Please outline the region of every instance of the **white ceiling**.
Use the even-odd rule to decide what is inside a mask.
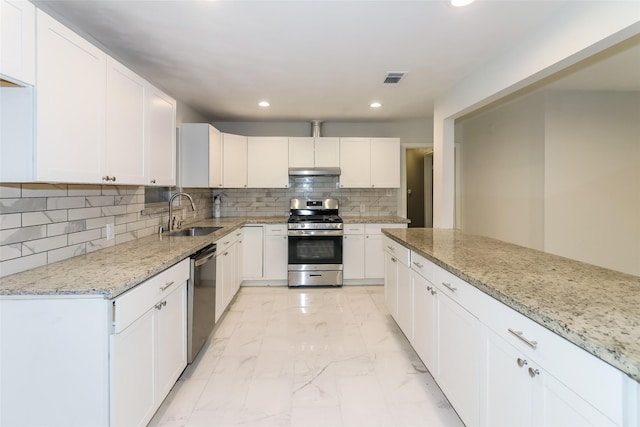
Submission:
[[[463,9],[451,7],[446,0],[416,1],[280,1],[130,0],[64,1],[34,1],[39,6],[52,12],[69,24],[89,34],[105,46],[111,54],[182,101],[214,120],[271,121],[323,120],[328,121],[379,121],[400,120],[432,116],[434,99],[486,62],[517,45],[519,40],[540,29],[553,15],[570,13],[581,2],[553,0],[478,1]],[[407,71],[407,75],[396,87],[381,84],[388,71]],[[267,109],[256,106],[259,100],[268,100],[272,106]],[[384,106],[376,111],[368,106],[373,101],[380,101]]]

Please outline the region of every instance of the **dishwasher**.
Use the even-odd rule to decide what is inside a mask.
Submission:
[[[187,353],[188,363],[192,363],[213,330],[215,325],[216,281],[216,244],[211,244],[191,255],[190,274],[187,290],[187,301],[188,311],[187,328],[188,332],[187,343]]]

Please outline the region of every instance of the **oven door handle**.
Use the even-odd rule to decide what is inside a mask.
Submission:
[[[307,236],[343,236],[343,230],[288,230],[288,236],[300,236],[304,237]]]

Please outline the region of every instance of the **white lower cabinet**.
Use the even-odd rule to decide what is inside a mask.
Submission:
[[[413,318],[412,287],[409,264],[410,258],[410,251],[387,237],[382,237],[382,244],[384,252],[385,299],[390,312],[407,338],[411,341],[413,338]]]
[[[435,374],[438,383],[466,426],[479,426],[480,387],[479,382],[480,377],[479,373],[481,353],[480,349],[479,330],[480,324],[478,318],[457,303],[440,288],[437,288],[436,311],[436,322],[438,326],[436,337],[436,348],[437,370]]]
[[[110,426],[143,426],[147,424],[183,371],[187,363],[187,326],[186,285],[189,273],[189,260],[187,259],[141,284],[119,297],[113,300],[114,324],[114,332],[110,337]]]
[[[258,280],[263,278],[263,255],[264,227],[261,225],[248,225],[243,227],[243,256],[241,280]]]
[[[344,280],[359,279],[363,279],[365,275],[365,247],[364,224],[343,224],[343,276]]]
[[[241,280],[241,273],[239,269],[239,260],[242,256],[241,238],[242,234],[241,230],[237,230],[220,239],[216,242],[217,246],[216,271],[216,292],[215,315],[215,321],[217,322],[229,305],[239,288]]]
[[[287,280],[288,250],[287,227],[286,223],[281,225],[265,225],[264,248],[264,279],[271,280]]]
[[[638,384],[606,363],[475,288],[415,252],[411,252],[411,307],[413,334],[410,342],[443,391],[466,426],[502,427],[543,426],[555,427],[612,426],[638,426]],[[391,261],[391,251],[387,251],[386,267],[390,270],[385,277],[385,298],[394,317],[404,332],[402,312],[407,303],[401,289],[401,280],[391,270],[400,263]]]

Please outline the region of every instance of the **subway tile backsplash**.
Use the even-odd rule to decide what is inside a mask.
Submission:
[[[159,226],[168,223],[168,207],[167,203],[145,208],[143,186],[113,186],[58,184],[0,184],[0,277],[55,262],[156,233]],[[174,208],[174,212],[185,215],[185,224],[210,217],[212,212],[211,189],[186,189],[194,198],[197,209],[195,215],[183,200],[180,208]],[[106,225],[112,223],[115,227],[115,238],[106,240]]]
[[[144,207],[144,186],[116,186],[61,184],[0,184],[0,277],[12,274],[129,241],[156,233],[160,225],[166,226],[168,219],[167,203]],[[235,216],[261,217],[272,216],[288,216],[289,200],[294,197],[324,198],[333,197],[340,200],[340,211],[343,216],[384,216],[397,214],[398,189],[337,189],[338,177],[291,177],[288,189],[182,189],[194,197],[197,210],[193,213],[183,197],[181,208],[174,208],[175,213],[184,215],[185,224],[212,217],[213,195],[221,193],[221,213],[222,217]],[[115,239],[106,240],[106,224],[114,223]]]
[[[214,190],[213,195],[222,193],[221,206],[221,216],[251,216],[251,217],[288,215],[290,199],[295,197],[322,198],[332,197],[338,199],[340,204],[340,213],[344,216],[384,216],[397,215],[398,189],[346,189],[336,188],[339,182],[337,177],[290,177],[288,189],[232,189]],[[361,205],[365,207],[361,213]]]

